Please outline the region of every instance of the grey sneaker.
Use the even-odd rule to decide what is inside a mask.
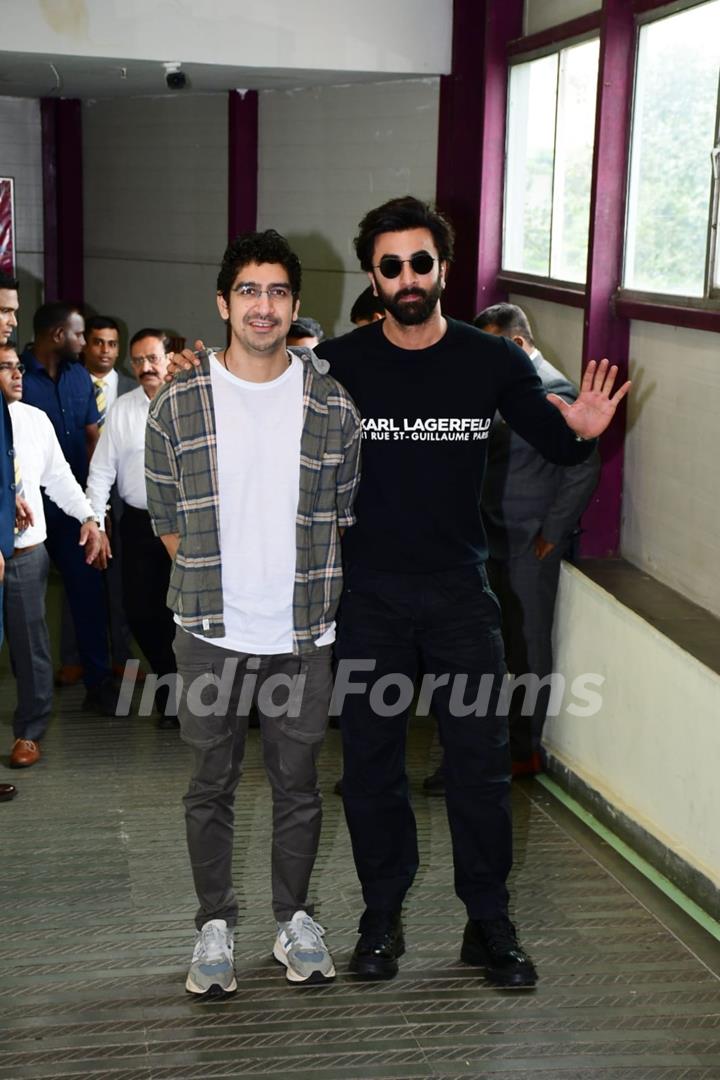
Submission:
[[[237,986],[233,962],[233,930],[228,928],[225,920],[217,919],[206,922],[198,934],[186,983],[186,990],[191,993],[209,998],[220,998],[236,992]]]
[[[288,981],[295,983],[315,984],[328,982],[334,978],[336,973],[332,958],[323,940],[325,930],[303,910],[298,910],[288,922],[278,923],[278,931],[273,950],[274,957],[286,967],[286,977]]]

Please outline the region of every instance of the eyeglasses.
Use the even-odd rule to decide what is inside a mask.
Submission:
[[[385,279],[395,279],[401,274],[403,264],[409,263],[413,271],[417,274],[423,275],[429,273],[437,260],[426,251],[421,251],[414,254],[409,259],[402,259],[391,255],[383,256],[376,267]]]
[[[154,366],[162,362],[165,357],[153,354],[151,354],[144,356],[131,356],[131,364],[134,366],[139,366],[146,362]]]
[[[14,364],[10,362],[0,362],[0,372],[16,372],[22,375],[26,371],[24,364],[19,362],[19,363]]]
[[[282,285],[275,285],[263,290],[253,283],[242,283],[234,287],[233,292],[242,299],[259,301],[263,294],[267,294],[269,300],[278,302],[282,302],[287,300],[291,297],[292,293],[290,286]]]

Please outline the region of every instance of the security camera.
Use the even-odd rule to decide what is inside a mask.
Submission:
[[[182,71],[180,62],[164,62],[166,85],[171,90],[181,90],[186,88],[188,84],[187,75]]]
[[[166,75],[166,82],[169,89],[174,90],[179,90],[184,89],[187,85],[187,77],[185,73],[181,71],[176,72],[171,72]]]

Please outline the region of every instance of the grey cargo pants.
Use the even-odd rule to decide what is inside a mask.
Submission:
[[[194,766],[189,788],[184,798],[187,840],[199,908],[195,917],[198,930],[210,919],[225,919],[230,927],[237,922],[238,906],[232,883],[235,790],[241,775],[250,705],[256,703],[260,717],[263,760],[272,791],[273,806],[272,873],[272,908],[277,921],[288,921],[299,908],[313,913],[306,896],[317,851],[321,824],[321,798],[317,784],[316,762],[327,724],[332,682],[330,646],[320,647],[308,655],[254,656],[223,649],[177,628],[174,646],[178,672],[182,679],[178,712],[182,738],[194,751]]]

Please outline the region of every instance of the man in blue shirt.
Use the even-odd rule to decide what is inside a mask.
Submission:
[[[0,493],[0,646],[3,639],[3,589],[5,558],[11,558],[14,550],[15,495],[14,455],[11,422],[6,402],[0,394]],[[17,280],[0,271],[0,344],[6,343],[17,325],[16,314],[18,307]],[[15,796],[16,790],[13,784],[0,784],[0,801],[8,801]]]
[[[52,423],[64,454],[77,480],[84,488],[87,480],[89,461],[99,436],[99,414],[92,380],[84,366],[77,361],[85,344],[83,316],[71,304],[56,302],[42,305],[33,318],[34,342],[21,356],[25,369],[23,388],[24,401],[44,411]],[[101,576],[86,564],[83,551],[77,541],[77,523],[46,498],[47,552],[62,576],[73,619],[86,687],[85,708],[107,715],[115,715],[116,694],[112,681],[108,655],[106,600]]]

